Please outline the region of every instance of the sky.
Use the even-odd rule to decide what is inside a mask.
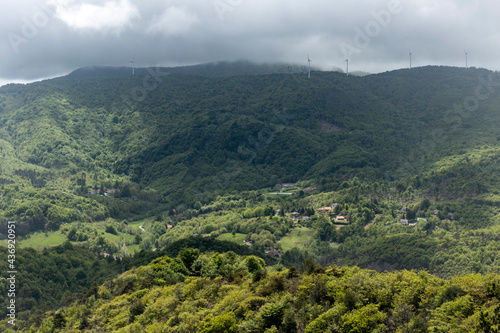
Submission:
[[[0,85],[10,82],[27,82],[64,75],[78,68],[88,66],[132,66],[133,59],[135,67],[188,65],[219,61],[248,60],[267,63],[282,62],[307,65],[308,54],[312,67],[324,70],[344,69],[349,58],[349,70],[376,73],[409,67],[411,51],[412,66],[441,65],[465,67],[467,58],[468,65],[496,70],[500,70],[500,22],[498,15],[500,3],[496,0],[242,0],[2,0],[4,10],[0,11]]]

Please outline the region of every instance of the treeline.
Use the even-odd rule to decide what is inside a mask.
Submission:
[[[184,331],[201,332],[371,332],[495,332],[500,326],[500,276],[495,274],[485,275],[466,275],[447,280],[440,279],[424,271],[400,271],[379,273],[354,267],[331,266],[324,268],[311,259],[303,261],[302,269],[265,266],[262,260],[252,256],[241,257],[232,252],[201,254],[195,249],[182,249],[175,258],[161,257],[144,266],[132,269],[96,288],[71,304],[49,313],[32,327],[37,332],[88,330],[127,332],[180,332]],[[9,332],[5,319],[1,324],[5,332]],[[21,320],[18,327],[26,327]]]

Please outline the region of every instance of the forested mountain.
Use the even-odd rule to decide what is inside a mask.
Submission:
[[[428,66],[357,77],[335,72],[312,71],[310,80],[299,66],[262,65],[240,62],[173,68],[137,68],[133,76],[130,68],[83,68],[63,77],[26,85],[8,85],[0,88],[0,232],[5,239],[8,220],[16,221],[16,235],[23,247],[43,248],[65,243],[41,254],[29,249],[20,254],[30,275],[37,270],[36,260],[49,267],[64,266],[61,276],[42,268],[42,274],[52,280],[50,296],[42,297],[38,279],[30,289],[26,278],[19,281],[23,285],[22,320],[36,312],[36,321],[25,321],[43,332],[59,328],[136,331],[218,331],[217,325],[256,331],[303,331],[312,324],[318,331],[346,327],[345,332],[404,329],[409,332],[426,332],[430,327],[493,330],[498,326],[497,292],[494,285],[471,286],[472,275],[452,285],[442,279],[465,274],[500,274],[500,262],[495,258],[500,246],[500,185],[498,156],[500,151],[500,74],[483,69]],[[212,289],[238,289],[247,305],[195,314],[188,330],[185,311],[172,306],[176,314],[149,316],[149,287],[172,289],[163,294],[177,305],[187,307],[188,288],[207,280]],[[359,294],[336,285],[353,277],[381,282],[391,295]],[[401,279],[430,281],[431,290],[421,291],[419,298],[397,295]],[[96,307],[112,308],[116,302],[135,309],[117,323],[98,317]],[[222,309],[225,295],[199,289],[214,309]],[[182,263],[182,248],[196,248],[199,266]],[[374,315],[370,328],[354,328],[356,315]],[[303,299],[302,291],[322,287],[316,299]],[[346,265],[399,272],[378,275]],[[70,307],[44,318],[41,311],[65,305]],[[439,277],[403,272],[404,268],[426,270]],[[283,294],[261,292],[276,282]],[[258,262],[257,269],[242,264],[248,260]],[[405,312],[400,314],[395,305],[404,302]],[[303,274],[286,271],[294,264]],[[338,264],[326,272],[311,259],[326,267]],[[76,320],[83,310],[87,322]],[[128,272],[117,278],[124,270],[150,264]],[[265,319],[269,310],[279,318]],[[303,319],[291,316],[291,312],[303,313]],[[262,304],[275,304],[264,310]],[[175,258],[153,259],[166,255]],[[0,287],[8,282],[1,277]]]
[[[499,138],[496,87],[497,75],[486,70],[439,67],[425,67],[360,77],[349,77],[333,72],[314,72],[310,80],[302,74],[239,75],[220,78],[171,73],[159,68],[145,69],[134,75],[113,75],[109,70],[83,69],[65,77],[27,85],[9,85],[0,89],[1,116],[2,181],[9,190],[9,184],[24,184],[24,190],[40,188],[65,191],[66,201],[80,200],[73,197],[94,188],[119,186],[128,181],[153,189],[170,208],[199,201],[208,202],[207,194],[263,188],[282,182],[314,180],[326,183],[355,176],[364,179],[399,179],[427,170],[442,171],[435,166],[445,156],[464,155],[478,149],[495,149]],[[91,219],[109,214],[105,209],[82,199],[82,205],[90,205],[85,216],[76,211],[61,219],[66,220]],[[495,179],[485,180],[472,176],[473,182],[463,193],[479,192],[496,183]],[[454,189],[445,193],[451,196],[461,191]],[[466,167],[452,162],[451,169]],[[17,213],[3,213],[6,218]],[[458,103],[467,105],[456,110]]]

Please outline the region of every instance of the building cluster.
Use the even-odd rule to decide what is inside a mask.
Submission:
[[[296,183],[283,183],[281,184],[277,184],[275,187],[276,189],[281,190],[295,186],[296,186]]]
[[[100,189],[96,189],[89,192],[90,195],[97,195],[97,194],[105,196],[114,195],[114,194],[119,191],[116,189],[105,189],[102,194]]]
[[[330,216],[334,218],[334,222],[343,223],[347,223],[347,220],[345,216],[341,215],[335,215],[334,217],[334,212],[336,207],[338,204],[337,203],[333,203],[331,206],[321,207],[317,209],[317,212],[320,214],[324,214]]]
[[[289,188],[294,187],[298,184],[296,183],[283,183],[279,184],[276,184],[274,188],[281,191]],[[301,191],[305,193],[309,193],[317,190],[317,187],[308,187],[301,190]],[[297,192],[299,192],[298,190]]]
[[[333,218],[334,222],[343,223],[347,223],[347,220],[345,216],[341,215],[335,215],[334,217],[334,210],[337,205],[337,203],[335,203],[331,206],[321,207],[317,209],[316,208],[316,213],[326,215]],[[299,220],[307,221],[311,220],[309,216],[303,216],[298,212],[291,212],[291,217],[294,222],[296,222],[295,225],[297,225]],[[281,211],[278,208],[276,211],[276,216],[279,216]]]

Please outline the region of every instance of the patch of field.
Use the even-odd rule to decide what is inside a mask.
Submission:
[[[61,231],[53,231],[45,233],[43,232],[39,232],[31,234],[29,238],[17,241],[17,245],[21,248],[31,247],[39,251],[43,250],[45,248],[49,248],[55,246],[61,245],[67,240],[66,236],[61,233]]]
[[[138,244],[133,244],[135,245],[128,245],[127,248],[130,254],[132,255],[136,252],[139,252],[140,250],[140,249]]]
[[[55,231],[46,232],[38,232],[30,235],[29,238],[18,240],[16,245],[20,248],[25,248],[30,247],[39,251],[44,250],[42,249],[62,245],[68,238],[59,230]],[[93,229],[98,232],[98,235],[115,242],[119,246],[125,243],[129,244],[134,243],[135,235],[130,235],[126,233],[120,232],[116,235],[104,232],[104,224],[97,223],[92,225]],[[139,252],[140,250],[137,244],[127,245],[127,247],[130,253]],[[84,245],[85,242],[71,242],[76,245]],[[7,244],[5,240],[5,245]]]
[[[127,244],[133,243],[134,239],[135,239],[135,235],[130,235],[126,233],[118,231],[116,235],[111,233],[105,232],[105,228],[104,225],[95,224],[94,226],[100,236],[104,237],[104,238],[114,242],[120,247],[125,243],[129,243]]]
[[[281,241],[282,251],[283,252],[290,250],[295,247],[304,247],[311,243],[314,239],[314,230],[306,227],[302,227],[294,229],[284,237],[279,241]]]
[[[243,241],[245,240],[247,235],[246,234],[236,233],[233,237],[232,233],[225,233],[220,235],[215,239],[224,241],[230,241],[236,243],[240,245],[244,245]]]
[[[135,228],[139,228],[139,226],[141,226],[144,222],[144,220],[136,220],[138,221],[129,222],[126,224],[130,227]]]

